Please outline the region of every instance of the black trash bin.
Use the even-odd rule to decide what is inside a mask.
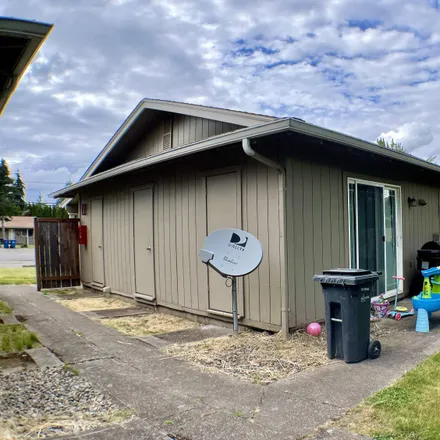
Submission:
[[[322,275],[314,275],[313,280],[321,283],[325,300],[325,315],[326,324],[328,357],[342,359],[349,363],[359,362],[369,357],[373,359],[379,357],[381,349],[379,341],[370,341],[370,327],[371,297],[374,293],[374,285],[378,278],[378,274],[369,270],[353,269],[333,269],[324,271]]]

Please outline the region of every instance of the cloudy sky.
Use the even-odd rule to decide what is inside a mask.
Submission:
[[[412,153],[424,158],[440,154],[440,126],[437,122],[440,94],[440,16],[438,0],[211,0],[3,0],[0,4],[0,15],[55,23],[54,30],[24,77],[0,121],[0,156],[8,158],[12,171],[20,168],[28,187],[28,200],[35,200],[39,191],[46,194],[63,186],[70,178],[75,182],[142,97],[176,100],[285,116],[300,117],[310,122],[373,141],[382,136],[399,140]]]

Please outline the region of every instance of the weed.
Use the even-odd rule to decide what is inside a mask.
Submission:
[[[233,414],[235,417],[244,418],[244,413],[242,411],[238,410],[237,410],[233,412]]]
[[[36,334],[27,330],[24,326],[20,324],[8,325],[0,324],[0,343],[1,351],[6,352],[16,352],[21,351],[24,349],[28,349],[33,348],[38,345],[38,338]]]
[[[79,375],[79,371],[73,367],[69,364],[65,363],[63,366],[63,370],[71,373],[76,376]]]
[[[77,331],[73,329],[71,329],[72,333],[79,337],[84,337],[84,334],[81,332]]]
[[[162,423],[166,426],[170,426],[174,424],[175,423],[171,420],[166,420]]]
[[[0,301],[0,314],[7,315],[8,315],[12,313],[12,310],[6,302],[2,301]]]

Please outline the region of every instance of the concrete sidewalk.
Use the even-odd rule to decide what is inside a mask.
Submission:
[[[38,334],[42,343],[64,361],[72,365],[94,384],[126,406],[135,409],[138,418],[124,426],[112,427],[101,431],[68,438],[145,439],[169,439],[168,435],[187,440],[262,439],[297,439],[309,434],[326,422],[342,414],[372,393],[388,385],[422,360],[440,349],[440,339],[437,332],[422,334],[411,332],[396,333],[382,339],[383,351],[380,359],[349,365],[339,361],[313,371],[308,371],[266,386],[255,385],[226,376],[204,373],[182,361],[167,357],[154,347],[137,339],[128,337],[68,309],[26,286],[1,286],[0,298],[8,302],[16,312],[27,319],[26,325]],[[338,431],[316,433],[315,439],[352,439],[361,437]]]

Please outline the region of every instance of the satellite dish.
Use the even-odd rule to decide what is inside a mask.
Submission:
[[[237,277],[247,275],[256,269],[261,263],[263,256],[263,250],[260,241],[249,233],[239,229],[228,228],[216,230],[207,236],[204,243],[204,247],[199,254],[202,262],[209,265],[222,275],[226,277]]]
[[[236,283],[236,277],[247,275],[256,269],[261,263],[263,256],[263,252],[261,244],[254,236],[247,232],[239,229],[228,228],[217,230],[208,235],[205,240],[203,249],[201,249],[199,254],[202,262],[210,266],[223,276],[231,278],[232,296],[233,334],[238,336],[237,288]]]

